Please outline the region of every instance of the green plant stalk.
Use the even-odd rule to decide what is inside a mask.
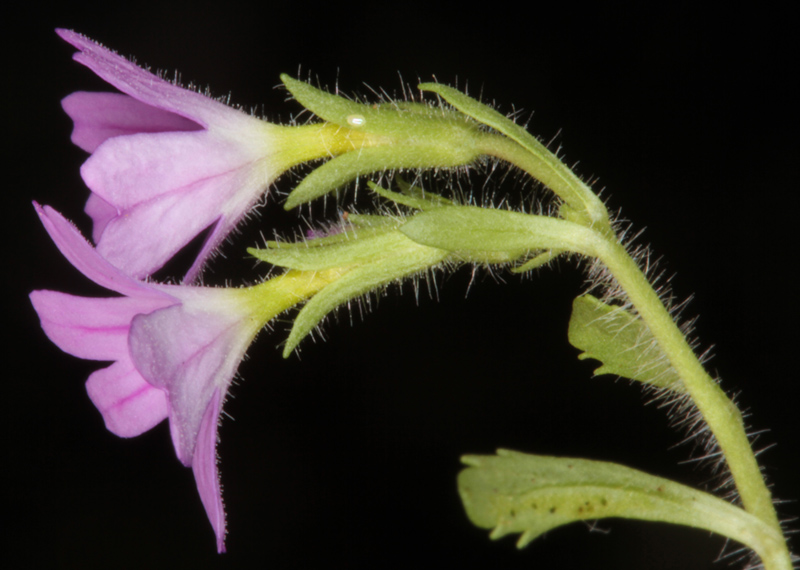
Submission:
[[[658,342],[682,380],[687,391],[715,438],[729,468],[745,509],[783,535],[773,504],[771,495],[764,481],[746,433],[741,413],[716,382],[708,374],[645,276],[636,263],[619,242],[605,239],[595,245],[598,259],[604,264],[627,294],[633,305]],[[783,543],[770,553],[760,553],[766,570],[791,570],[792,564],[787,544]]]
[[[611,226],[605,205],[576,175],[547,150],[542,151],[545,156],[539,156],[508,138],[487,132],[481,144],[482,152],[513,164],[544,184],[564,201],[560,214],[565,218],[589,227],[596,232],[598,238],[589,246],[593,253],[608,269],[623,289],[681,378],[688,393],[716,440],[730,471],[745,509],[783,535],[772,500],[747,437],[741,413],[715,381],[707,373],[670,314],[637,264],[618,240]],[[766,570],[792,570],[791,558],[785,540],[780,547],[769,553],[760,553]]]

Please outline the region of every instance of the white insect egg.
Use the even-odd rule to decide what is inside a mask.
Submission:
[[[355,127],[359,127],[363,126],[366,122],[365,116],[358,114],[348,115],[347,120],[348,125]]]

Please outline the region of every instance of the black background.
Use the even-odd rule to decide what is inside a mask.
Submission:
[[[15,567],[112,568],[213,567],[332,568],[711,568],[725,542],[698,530],[618,520],[600,521],[598,533],[579,523],[556,530],[518,552],[511,537],[494,543],[465,518],[454,487],[461,453],[491,453],[496,447],[615,461],[694,485],[712,485],[709,467],[685,462],[692,452],[638,387],[606,377],[591,378],[592,363],[579,362],[565,338],[571,299],[583,290],[582,273],[568,262],[524,280],[504,274],[504,285],[480,274],[467,295],[468,270],[438,280],[439,300],[392,292],[366,318],[344,311],[325,326],[327,342],[304,341],[300,355],[283,360],[276,348],[288,331],[285,323],[256,340],[226,407],[219,449],[229,524],[228,553],[219,557],[189,470],[175,460],[166,424],[130,441],[109,434],[81,384],[98,365],[63,354],[47,340],[25,295],[36,287],[87,295],[100,293],[61,258],[35,217],[30,200],[52,205],[88,230],[81,209],[87,193],[77,171],[86,154],[69,144],[70,123],[58,101],[75,90],[103,90],[103,83],[69,58],[74,50],[52,32],[55,27],[73,28],[155,68],[181,71],[182,77],[277,121],[300,109],[275,87],[280,72],[312,74],[323,84],[369,95],[363,83],[393,91],[405,82],[432,79],[464,88],[510,113],[512,106],[536,111],[528,128],[545,140],[554,138],[582,176],[597,177],[611,208],[634,221],[663,263],[678,298],[696,294],[685,315],[700,315],[696,331],[702,347],[715,346],[710,368],[749,413],[753,431],[770,430],[757,440],[761,461],[779,499],[782,518],[799,516],[796,268],[797,226],[797,39],[791,16],[764,4],[740,10],[657,8],[613,10],[605,6],[485,4],[479,8],[339,3],[327,5],[167,1],[154,6],[122,2],[96,7],[86,4],[51,9],[6,9],[3,107],[5,139],[4,230],[5,412],[4,556]],[[298,223],[274,199],[206,277],[212,284],[243,270],[256,277],[242,249],[256,243],[259,231]],[[509,182],[498,190],[518,195],[520,188]],[[284,177],[277,189],[290,191],[294,180]]]

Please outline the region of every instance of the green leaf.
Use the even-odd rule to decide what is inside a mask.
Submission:
[[[710,494],[618,464],[580,459],[530,455],[502,449],[494,456],[466,456],[461,459],[468,466],[458,475],[458,489],[468,517],[477,526],[493,530],[489,537],[496,539],[511,533],[522,533],[517,544],[520,549],[542,534],[557,527],[577,521],[615,517],[680,524],[717,533],[746,545],[761,554],[781,543],[783,538],[760,519],[733,505]]]
[[[592,358],[600,361],[602,365],[595,370],[595,375],[612,374],[638,381],[657,387],[678,391],[685,390],[677,372],[671,365],[646,324],[634,314],[624,308],[607,305],[589,294],[575,299],[568,332],[569,342],[583,352],[579,355],[580,359]]]

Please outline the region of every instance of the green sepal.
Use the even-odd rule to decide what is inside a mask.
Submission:
[[[353,268],[319,292],[309,301],[297,315],[283,351],[283,356],[287,358],[297,346],[319,323],[324,317],[340,305],[388,284],[419,273],[437,265],[447,258],[447,252],[418,245],[400,234],[392,234],[399,240],[392,244],[393,248],[386,250],[386,257]]]
[[[436,109],[421,103],[411,103],[395,102],[376,104],[365,104],[332,94],[314,87],[306,82],[295,79],[286,74],[281,74],[281,80],[292,95],[298,102],[323,120],[363,132],[384,135],[395,135],[408,132],[409,120],[418,117],[427,117],[434,113],[441,119],[453,118],[457,115],[451,111]]]
[[[545,265],[560,255],[564,251],[558,250],[549,250],[535,256],[535,257],[517,267],[512,268],[512,273],[524,273],[536,269]]]
[[[402,219],[394,218],[388,215],[368,214],[348,214],[347,221],[353,226],[361,228],[387,228],[396,229],[403,221]]]
[[[427,210],[435,208],[454,204],[453,202],[437,194],[425,192],[420,188],[407,183],[398,177],[397,183],[401,187],[402,193],[398,193],[383,188],[372,181],[368,181],[369,188],[382,197],[393,202],[419,210]]]
[[[323,120],[364,136],[353,150],[339,155],[311,172],[288,197],[285,207],[289,209],[336,189],[362,175],[385,170],[431,168],[451,168],[472,163],[482,154],[480,149],[483,133],[473,120],[459,112],[419,103],[396,102],[368,105],[328,93],[285,75],[280,76],[287,88],[298,101]]]
[[[307,83],[282,74],[281,80],[296,100],[323,120],[345,127],[374,135],[395,137],[410,136],[419,129],[426,131],[433,125],[454,127],[464,131],[477,131],[476,126],[462,114],[454,111],[421,103],[405,102],[392,102],[376,104],[360,103],[316,88]]]
[[[408,243],[408,239],[390,227],[378,227],[359,228],[324,238],[295,243],[267,242],[266,247],[261,249],[249,248],[247,252],[260,260],[274,265],[291,269],[307,271],[317,271],[368,263],[384,258],[387,254]]]
[[[288,210],[322,196],[345,185],[358,177],[372,173],[401,169],[410,169],[440,167],[453,167],[471,163],[479,153],[468,145],[460,144],[453,146],[445,143],[441,144],[435,138],[429,140],[399,141],[387,143],[383,146],[366,147],[340,155],[319,166],[305,177],[301,182],[288,196],[284,206]]]
[[[596,236],[588,229],[578,224],[546,216],[525,214],[515,212],[469,206],[452,206],[433,209],[417,214],[401,227],[400,231],[418,243],[454,252],[469,261],[495,263],[513,261],[532,252],[555,249],[593,255]]]
[[[437,207],[457,204],[453,201],[433,192],[426,191],[422,188],[411,184],[407,182],[401,177],[396,177],[396,183],[400,188],[403,195],[428,203],[428,206],[420,209],[429,209],[432,207]]]
[[[423,91],[436,93],[457,110],[490,127],[514,140],[533,154],[542,157],[552,157],[551,164],[566,168],[544,145],[524,128],[491,107],[486,105],[458,90],[442,84],[429,82],[419,84],[418,88]],[[569,175],[575,176],[570,170]]]
[[[588,219],[581,216],[579,219],[590,225],[600,223],[605,227],[608,223],[608,212],[603,203],[580,178],[553,153],[527,130],[489,106],[451,87],[435,83],[422,83],[417,87],[421,90],[436,93],[456,109],[513,140],[530,153],[537,165],[530,173],[564,200],[578,210],[588,214]]]
[[[682,392],[684,388],[680,377],[661,349],[647,325],[634,314],[625,308],[607,305],[591,295],[584,295],[575,299],[569,325],[568,334],[569,342],[583,352],[578,356],[581,360],[591,358],[600,361],[601,365],[595,371],[595,375],[612,374],[639,381],[652,386]]]
[[[711,531],[735,540],[762,554],[782,542],[782,537],[761,520],[738,507],[710,494],[618,464],[591,460],[532,455],[500,449],[495,456],[466,456],[461,459],[468,466],[458,475],[458,489],[468,517],[477,527],[493,529],[490,536],[493,540],[512,533],[522,533],[516,545],[521,548],[545,532],[576,521],[616,517],[678,524]]]

